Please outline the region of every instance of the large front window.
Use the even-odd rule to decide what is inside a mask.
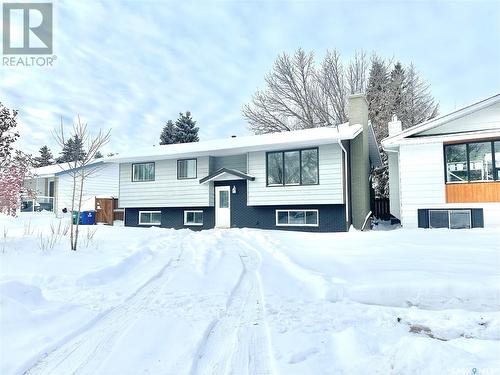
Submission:
[[[182,160],[178,160],[177,163],[177,178],[180,179],[192,179],[197,178],[197,159],[186,159]]]
[[[307,185],[318,184],[318,148],[310,149],[286,151],[272,152],[267,153],[267,186],[296,185]]]
[[[462,144],[445,145],[446,178],[446,182],[474,182],[500,180],[500,175],[499,171],[500,165],[500,160],[498,160],[500,156],[500,141],[484,141],[480,142],[470,142]]]
[[[134,182],[155,181],[155,162],[149,162],[147,163],[138,163],[132,165],[132,181]]]

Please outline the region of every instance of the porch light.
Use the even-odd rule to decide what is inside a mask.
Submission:
[[[232,190],[232,194],[236,194],[237,190],[236,191],[236,186],[233,185]]]

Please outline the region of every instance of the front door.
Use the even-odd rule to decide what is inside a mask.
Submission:
[[[230,186],[215,186],[215,223],[217,227],[230,228]]]

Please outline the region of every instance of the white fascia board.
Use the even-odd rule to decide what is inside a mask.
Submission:
[[[427,136],[411,138],[406,138],[396,143],[384,142],[382,144],[384,149],[392,149],[399,146],[399,145],[414,144],[441,143],[446,142],[460,141],[479,140],[486,138],[491,138],[500,137],[500,130],[496,129],[486,130],[462,133],[459,133],[444,135]]]
[[[391,143],[395,144],[412,135],[429,130],[465,116],[482,109],[490,106],[500,101],[500,93],[493,96],[467,106],[461,108],[438,117],[414,126],[399,133],[391,137],[386,138],[382,141],[382,145]]]

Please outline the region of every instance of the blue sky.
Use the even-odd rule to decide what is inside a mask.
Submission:
[[[358,48],[407,63],[413,62],[423,78],[429,82],[443,113],[500,91],[500,6],[498,2],[372,2],[297,1],[293,2],[235,1],[172,2],[160,1],[116,1],[96,2],[87,0],[67,2],[54,1],[54,53],[58,56],[54,67],[1,67],[1,101],[9,107],[18,109],[22,137],[17,146],[29,152],[36,152],[41,145],[47,144],[58,152],[50,132],[58,126],[61,116],[69,126],[79,113],[92,130],[112,128],[112,140],[106,151],[122,152],[137,145],[145,146],[157,143],[162,126],[169,119],[175,119],[180,111],[190,110],[198,123],[201,140],[249,134],[240,110],[257,88],[264,88],[264,76],[271,68],[275,57],[283,51],[291,52],[300,47],[315,53],[319,61],[327,49],[338,49],[346,62]]]

